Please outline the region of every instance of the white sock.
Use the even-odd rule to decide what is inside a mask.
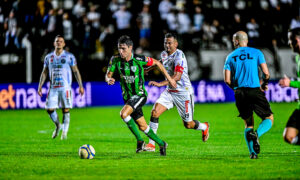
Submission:
[[[146,134],[148,134],[150,130],[150,127],[148,125],[146,129],[144,132]]]
[[[67,133],[69,128],[70,118],[70,113],[69,112],[67,113],[63,113],[63,132]]]
[[[58,115],[57,115],[56,111],[54,111],[50,114],[49,115],[51,119],[55,124],[57,126],[59,123]]]
[[[297,137],[299,136],[297,136],[293,138],[291,142],[291,144],[297,144],[299,138]]]
[[[153,131],[156,135],[158,129],[159,123],[155,123],[150,121],[149,126],[150,124],[150,127]],[[149,143],[155,146],[155,141],[154,141],[151,139],[149,139]]]
[[[131,119],[131,116],[127,116],[127,117],[122,120],[127,124]]]
[[[205,123],[199,123],[199,128],[198,126],[197,130],[204,130],[202,131],[206,130],[207,126]]]

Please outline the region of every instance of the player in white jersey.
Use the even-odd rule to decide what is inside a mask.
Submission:
[[[70,108],[72,108],[72,95],[71,91],[72,77],[72,70],[79,85],[79,92],[82,96],[84,93],[84,89],[82,83],[81,76],[77,66],[76,60],[73,54],[68,52],[64,51],[65,42],[62,36],[59,35],[55,37],[54,46],[55,50],[47,55],[44,60],[44,67],[40,78],[38,90],[38,94],[42,97],[42,87],[48,75],[50,79],[50,87],[47,95],[46,104],[45,108],[56,127],[52,135],[52,138],[56,138],[60,130],[62,129],[61,139],[66,139],[69,127],[70,119]],[[60,123],[56,110],[61,103],[63,115],[63,124]]]
[[[186,58],[184,54],[181,50],[177,49],[178,44],[176,35],[169,33],[165,34],[164,44],[165,50],[161,54],[161,59],[164,66],[168,72],[171,77],[177,82],[177,86],[175,89],[169,86],[168,85],[168,81],[157,82],[153,81],[149,81],[149,86],[155,86],[159,87],[164,86],[168,86],[156,102],[153,108],[151,113],[150,126],[156,134],[158,127],[158,122],[160,115],[169,109],[173,108],[174,104],[176,106],[179,114],[184,123],[184,126],[188,129],[202,130],[202,139],[205,143],[209,137],[209,126],[208,122],[202,123],[198,121],[193,119],[194,107],[194,91],[188,75],[188,69],[187,62]],[[149,138],[149,143],[144,150],[149,151],[155,151],[155,142]]]

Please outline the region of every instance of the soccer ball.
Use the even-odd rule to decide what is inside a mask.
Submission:
[[[93,159],[95,155],[95,150],[92,146],[88,144],[86,144],[82,145],[79,149],[79,157],[82,159]]]

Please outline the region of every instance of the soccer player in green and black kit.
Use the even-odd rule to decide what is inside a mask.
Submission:
[[[110,61],[106,75],[105,79],[108,84],[112,86],[115,82],[115,79],[112,77],[114,72],[117,71],[120,76],[120,82],[122,90],[123,99],[125,104],[120,113],[121,117],[131,131],[135,136],[137,140],[137,145],[136,154],[144,150],[145,143],[140,134],[135,124],[136,123],[138,125],[140,130],[144,132],[147,136],[155,141],[160,147],[160,155],[166,156],[167,143],[161,140],[153,131],[147,124],[143,115],[142,106],[146,103],[147,97],[147,92],[144,86],[144,66],[151,66],[156,65],[158,68],[164,75],[172,87],[176,88],[176,83],[169,75],[166,70],[160,62],[154,59],[140,55],[133,54],[132,50],[133,46],[133,43],[129,36],[121,36],[118,41],[118,47],[119,55],[113,56]]]
[[[296,60],[297,68],[297,80],[292,81],[287,77],[286,76],[279,81],[279,85],[282,87],[291,87],[298,88],[298,93],[300,98],[300,28],[295,28],[288,31],[288,37],[289,41],[288,42],[294,52],[298,54],[295,59]],[[291,144],[300,145],[299,130],[300,132],[300,101],[298,98],[298,106],[290,117],[288,121],[285,129],[283,134],[284,138],[285,141]]]

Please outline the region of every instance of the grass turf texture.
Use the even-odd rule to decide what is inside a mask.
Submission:
[[[169,144],[166,157],[160,157],[158,148],[155,153],[149,152],[135,153],[136,143],[134,137],[119,116],[120,107],[107,107],[76,109],[71,110],[71,120],[69,133],[67,141],[61,141],[60,136],[53,140],[51,137],[54,127],[45,110],[9,110],[0,112],[0,179],[29,179],[61,178],[68,179],[93,179],[97,178],[114,179],[196,179],[204,178],[217,179],[267,179],[271,178],[296,179],[300,177],[300,147],[287,144],[282,140],[282,133],[288,119],[296,105],[295,103],[280,103],[271,105],[275,118],[275,123],[270,131],[260,138],[261,152],[258,159],[254,160],[249,159],[248,151],[244,139],[244,128],[243,121],[237,117],[237,111],[234,104],[200,104],[195,106],[195,118],[202,122],[209,121],[211,126],[209,140],[204,144],[201,139],[201,131],[189,130],[184,128],[176,109],[168,110],[160,119],[160,124],[158,132],[159,136]],[[84,144],[90,144],[96,149],[96,157],[92,160],[81,160],[78,155],[78,148]],[[147,122],[149,122],[152,105],[143,108]],[[255,128],[260,123],[260,119],[255,115]],[[61,120],[62,117],[60,109],[58,113]],[[143,138],[147,140],[146,136],[142,132]]]

